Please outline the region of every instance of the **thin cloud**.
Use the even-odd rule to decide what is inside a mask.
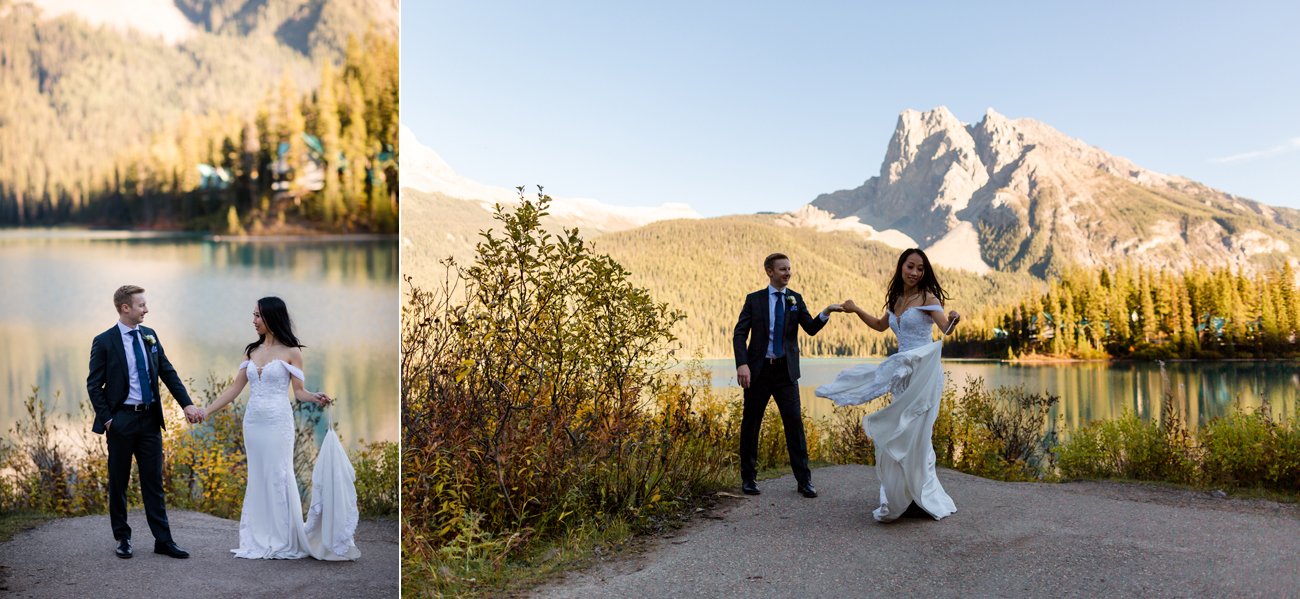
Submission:
[[[1300,137],[1290,139],[1283,143],[1268,149],[1246,152],[1219,158],[1212,158],[1210,161],[1214,163],[1221,164],[1250,161],[1262,158],[1274,156],[1294,151],[1300,150]]]

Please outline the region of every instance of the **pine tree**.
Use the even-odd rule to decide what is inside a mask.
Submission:
[[[240,204],[246,209],[251,209],[255,204],[260,194],[258,186],[260,174],[259,161],[262,154],[262,150],[258,127],[255,119],[250,117],[246,121],[241,134],[241,147],[239,180],[241,184],[242,192],[246,196]]]
[[[358,211],[366,204],[366,177],[368,162],[368,138],[364,114],[366,102],[360,82],[353,76],[347,76],[345,71],[347,95],[343,107],[343,138],[344,150],[347,160],[344,178],[344,192],[349,206]]]
[[[333,66],[327,61],[322,70],[321,79],[322,83],[318,93],[317,109],[319,113],[317,126],[324,154],[322,158],[325,178],[323,192],[323,199],[325,222],[335,225],[352,216],[344,205],[344,200],[338,173],[341,166],[340,157],[341,152],[339,115],[334,90],[335,84]]]
[[[1141,337],[1144,342],[1151,342],[1157,331],[1156,313],[1154,300],[1152,296],[1151,274],[1144,269],[1140,269],[1137,275],[1140,279],[1139,296],[1139,309]]]
[[[1276,278],[1275,283],[1276,289],[1276,309],[1278,310],[1279,328],[1283,340],[1289,342],[1290,337],[1295,333],[1297,326],[1295,307],[1296,298],[1295,285],[1295,276],[1289,260],[1284,263]]]
[[[1191,306],[1190,294],[1188,289],[1184,284],[1179,291],[1180,300],[1179,305],[1180,335],[1180,344],[1182,351],[1189,352],[1199,350],[1199,344],[1195,329],[1195,321]]]
[[[287,152],[283,155],[290,171],[289,176],[300,179],[303,174],[306,157],[306,146],[303,136],[305,132],[305,118],[302,113],[296,85],[291,76],[286,72],[282,78],[279,90],[279,102],[276,122],[277,130],[277,144],[287,144]],[[297,192],[302,192],[297,182],[291,189]]]

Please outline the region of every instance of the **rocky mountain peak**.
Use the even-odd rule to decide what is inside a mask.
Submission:
[[[939,153],[944,153],[952,149],[974,147],[964,126],[946,107],[941,106],[933,110],[925,112],[907,110],[900,114],[895,131],[887,149],[886,158],[881,167],[881,178],[895,179],[912,164],[930,159]]]
[[[1277,260],[1300,240],[1296,215],[1237,198],[1183,178],[1154,172],[1065,134],[1044,123],[1029,118],[1011,119],[989,107],[979,122],[968,126],[942,105],[929,111],[904,110],[899,117],[878,174],[857,188],[820,195],[810,205],[827,212],[833,220],[853,218],[874,231],[895,231],[944,256],[935,258],[978,272],[989,268],[1043,274],[1067,264],[1109,264],[1120,258],[1135,258],[1144,264],[1182,268],[1195,262],[1246,267]]]

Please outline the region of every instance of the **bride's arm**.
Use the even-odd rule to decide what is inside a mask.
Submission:
[[[864,309],[859,306],[852,300],[846,300],[842,305],[844,310],[855,313],[867,326],[874,330],[883,332],[888,329],[888,323],[887,316],[883,315],[879,317],[871,315]]]
[[[960,314],[954,310],[946,314],[941,310],[936,311],[927,311],[944,336],[950,334],[961,318]],[[924,299],[925,305],[931,305],[940,304],[935,297],[927,293]]]
[[[303,380],[292,376],[290,378],[294,398],[299,401],[313,403],[323,406],[327,406],[332,400],[326,394],[313,392],[306,390]],[[289,363],[305,373],[304,363],[301,350],[297,348],[292,348]]]
[[[203,409],[205,417],[210,415],[230,404],[241,393],[248,381],[246,368],[241,368],[238,373],[234,381],[219,395],[217,399]]]

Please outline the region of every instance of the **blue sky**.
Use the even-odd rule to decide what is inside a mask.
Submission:
[[[1183,176],[1272,205],[1300,206],[1300,2],[1157,2],[1021,3],[923,2],[622,2],[552,1],[404,2],[402,8],[402,120],[461,175],[500,187],[542,183],[552,195],[593,197],[612,204],[643,205],[683,201],[705,215],[792,210],[824,192],[855,187],[877,173],[900,111],[948,106],[964,123],[977,122],[990,107],[1011,118],[1030,117],[1152,170]]]

